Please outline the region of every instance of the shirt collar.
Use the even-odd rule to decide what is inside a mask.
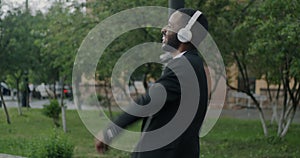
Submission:
[[[174,57],[172,58],[175,59],[180,58],[185,52],[186,54],[186,51],[182,52],[178,54]]]

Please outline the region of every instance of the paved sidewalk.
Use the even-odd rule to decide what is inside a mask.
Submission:
[[[50,103],[49,99],[43,99],[41,100],[34,100],[29,103],[31,108],[35,108],[39,109],[43,108],[43,105],[48,104]],[[76,107],[74,103],[68,99],[65,99],[64,102],[67,107],[67,109],[76,109]],[[18,107],[18,105],[17,101],[6,100],[5,102],[8,108],[9,108],[16,107],[14,108]]]
[[[10,155],[4,154],[0,154],[0,158],[22,158],[24,157]]]
[[[41,109],[44,107],[42,106],[50,103],[50,100],[48,99],[34,99],[28,104],[30,104],[30,108]],[[64,103],[67,108],[67,110],[76,110],[77,108],[73,101],[73,100],[68,99],[64,99]],[[18,106],[18,104],[16,100],[12,100],[9,98],[3,99],[5,99],[5,103],[8,108],[17,108]],[[84,110],[91,110],[100,109],[96,106],[93,106],[81,105],[81,109]],[[58,97],[58,99],[60,103],[60,99]]]
[[[257,109],[253,108],[249,109],[246,108],[242,109],[223,109],[221,115],[221,117],[225,117],[241,119],[248,120],[256,120],[260,119],[259,117],[259,113]],[[270,109],[263,109],[263,110],[265,117],[266,120],[271,120],[272,116],[272,110]],[[300,110],[299,107],[294,118],[293,123],[295,123],[300,124]],[[281,109],[278,109],[278,114],[281,114]]]
[[[255,108],[243,108],[241,109],[223,109],[221,115],[221,117],[227,117],[240,119],[251,120],[259,120],[259,114],[257,109]],[[43,108],[43,105],[48,104],[49,104],[49,99],[45,99],[41,100],[34,99],[30,104],[31,108],[36,108],[40,109]],[[64,102],[67,107],[67,109],[77,109],[73,101],[68,99],[65,99]],[[272,110],[270,109],[263,109],[265,116],[266,120],[271,120],[272,114]],[[6,100],[6,104],[8,108],[15,107],[18,105],[16,101]],[[293,123],[299,123],[300,125],[300,109],[299,107],[294,118]],[[96,106],[88,106],[82,105],[82,109],[84,110],[88,109],[89,110],[98,110],[100,109]],[[113,107],[113,111],[114,110],[120,109],[116,107]],[[280,108],[278,111],[278,114],[282,113],[281,112]]]

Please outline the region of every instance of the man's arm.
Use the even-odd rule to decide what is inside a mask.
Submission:
[[[135,122],[143,118],[144,117],[140,117],[129,114],[125,112],[124,111],[117,119],[113,121],[114,123],[109,125],[106,129],[100,132],[99,135],[101,135],[100,139],[96,141],[96,148],[99,153],[103,153],[103,151],[106,151],[107,147],[104,143],[110,144],[113,139],[119,135],[122,131],[124,129]],[[175,73],[168,68],[166,68],[163,75],[158,79],[156,83],[151,89],[152,93],[155,94],[161,93],[161,87],[159,86],[154,86],[158,84],[159,84],[163,86],[165,88],[167,96],[162,104],[167,101],[171,101],[177,99],[180,94],[180,85]],[[149,94],[149,90],[148,92],[144,95],[138,98],[136,102],[138,105],[143,106],[149,104],[151,100],[151,98]],[[139,111],[139,113],[143,113],[150,117],[151,113],[151,112],[147,111]],[[155,105],[149,105],[155,108],[162,107],[163,105],[161,106],[157,105],[153,104]],[[159,97],[161,96],[156,96]],[[152,111],[154,110],[149,110]]]

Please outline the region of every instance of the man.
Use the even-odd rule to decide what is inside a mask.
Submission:
[[[148,117],[139,117],[125,113],[113,122],[120,127],[125,128],[138,120],[143,119],[142,129],[143,133],[134,153],[132,154],[132,158],[198,158],[200,150],[199,139],[199,132],[206,113],[208,101],[208,90],[206,74],[203,63],[196,48],[201,41],[205,38],[208,25],[205,16],[199,11],[183,8],[175,12],[171,15],[167,26],[162,29],[163,39],[163,44],[162,49],[172,54],[173,58],[168,64],[161,77],[154,83],[160,86],[155,86],[145,95],[136,100],[137,104],[151,106],[155,109],[158,108],[158,112],[154,113],[149,112]],[[191,113],[186,113],[181,116],[182,121],[176,122],[173,129],[161,134],[161,140],[179,131],[184,130],[177,138],[163,146],[153,150],[148,150],[144,147],[149,147],[149,141],[154,140],[147,133],[164,127],[176,117],[180,108],[190,110]],[[112,125],[99,134],[108,144],[123,131],[119,128]],[[107,149],[107,145],[100,140],[96,140],[96,148],[99,153],[104,153]],[[193,111],[193,102],[187,102],[190,100],[184,99],[196,95],[196,110]],[[182,129],[181,123],[187,119],[190,114],[192,117],[186,128]],[[162,106],[154,104],[148,104],[156,99],[164,101]],[[160,97],[161,86],[164,88],[166,93],[166,98]],[[190,32],[192,36],[188,37],[184,34],[189,34],[189,32],[182,32],[183,28]],[[188,73],[189,71],[193,71],[195,80],[192,80],[193,76]],[[158,95],[151,97],[151,92]],[[145,111],[140,111],[140,113],[145,113]],[[195,21],[199,22],[201,26],[197,23]]]

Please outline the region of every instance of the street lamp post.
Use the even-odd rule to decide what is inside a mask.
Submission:
[[[29,94],[28,79],[28,73],[26,70],[24,73],[24,84],[22,98],[22,106],[25,107],[29,107]]]
[[[29,10],[29,4],[28,0],[26,0],[25,4],[26,10],[27,13]]]
[[[184,0],[169,0],[169,9],[170,7],[169,12],[169,17],[173,12],[172,8],[173,9],[176,10],[182,8],[184,8],[185,2]]]

